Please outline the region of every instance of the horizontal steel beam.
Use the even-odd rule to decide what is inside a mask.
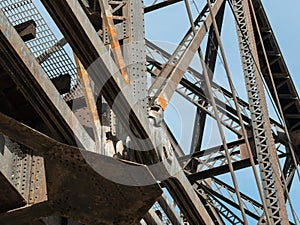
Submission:
[[[208,149],[206,149],[181,157],[178,159],[180,163],[185,164],[184,162],[186,162],[190,159],[194,158],[198,158],[208,156],[212,154],[218,153],[220,151],[224,151],[224,149],[223,145],[219,145],[221,146],[212,147]],[[228,143],[227,144],[227,145],[229,149],[236,147],[240,145],[245,144],[245,140],[243,139],[242,139]]]
[[[194,173],[188,173],[187,176],[188,180],[192,183],[193,183],[199,180],[211,177],[212,176],[216,176],[227,173],[229,172],[229,168],[228,164],[222,164],[222,165],[201,171],[198,171]],[[242,159],[238,161],[232,163],[234,170],[238,170],[252,166],[251,165],[249,157],[248,159]],[[287,154],[279,154],[278,157],[280,159],[287,156],[285,155]],[[257,164],[257,160],[255,160],[255,164]],[[225,157],[224,156],[223,161],[225,161]]]
[[[168,61],[171,58],[171,54],[156,45],[150,41],[146,40],[147,50],[147,54],[148,72],[153,73],[151,72],[155,71],[155,77],[158,73],[162,68],[162,64],[159,60],[160,56],[164,61]],[[205,95],[203,90],[200,86],[204,78],[202,74],[196,70],[189,66],[186,71],[186,75],[194,77],[195,83],[188,80],[184,78],[182,79],[181,86],[178,86],[177,91],[178,93],[182,93],[186,90],[183,90],[182,85],[187,90],[195,94],[196,95],[200,95],[206,99],[206,95]],[[230,103],[233,99],[232,95],[229,91],[224,88],[213,82],[212,83],[212,87],[214,91],[218,97],[222,96],[228,102],[223,102],[219,99],[219,107],[223,107],[225,111],[229,107],[231,110],[227,113],[229,114],[233,113],[237,120],[237,114],[232,110],[232,106]],[[242,112],[249,111],[249,104],[242,99],[238,98],[239,105]],[[276,127],[283,128],[280,124],[271,118],[270,118],[272,125]],[[204,111],[205,106],[196,105]],[[249,124],[250,118],[245,120],[246,124],[245,125]],[[191,99],[193,98],[186,95],[187,99]],[[244,114],[242,118],[247,118]],[[153,67],[151,70],[148,68]],[[190,87],[196,87],[191,89]]]
[[[9,211],[4,213],[0,213],[0,224],[11,225],[26,225],[31,224],[32,221],[45,216],[51,215],[55,213],[55,210],[47,203],[49,202],[42,202],[42,203],[31,205],[27,205],[27,206],[12,210]]]

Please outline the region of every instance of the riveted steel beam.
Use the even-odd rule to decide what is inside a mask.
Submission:
[[[126,163],[122,163],[116,159],[60,143],[37,131],[1,113],[0,114],[0,129],[3,134],[31,149],[37,155],[43,156],[46,162],[45,167],[47,174],[47,194],[48,200],[41,204],[35,204],[31,207],[0,214],[0,224],[18,224],[17,221],[29,221],[44,216],[49,216],[54,214],[66,216],[85,224],[94,223],[102,223],[111,224],[117,220],[119,224],[126,225],[137,223],[153,204],[162,193],[160,187],[147,167],[143,165],[135,164],[135,168],[139,167],[139,177],[149,185],[140,187],[135,185],[125,185],[117,181],[124,178],[127,182],[136,181],[136,176],[132,176],[132,168]],[[106,175],[102,173],[109,165],[110,169]]]
[[[1,224],[10,225],[14,225],[18,224],[22,225],[26,224],[26,225],[31,223],[32,221],[45,216],[50,215],[55,213],[55,210],[47,203],[49,202],[45,202],[41,203],[32,205],[28,205],[24,207],[19,208],[3,213],[0,214],[0,222]]]
[[[132,108],[134,101],[129,93],[121,91],[126,87],[126,83],[113,61],[107,49],[98,35],[78,1],[63,0],[65,1],[42,1],[42,2],[68,41],[77,56],[87,70],[92,79],[95,84],[95,89],[96,93],[101,91],[104,97],[117,116],[120,120],[127,132],[133,136],[135,147],[133,148],[141,150],[144,149],[149,150],[143,152],[145,156],[140,156],[139,162],[151,163],[150,164],[158,161],[157,155],[152,151],[154,148],[153,144],[149,137],[148,125],[146,117],[141,117],[138,108]]]
[[[125,87],[125,82],[123,78],[116,68],[117,68],[111,59],[106,48],[98,35],[78,2],[69,0],[59,1],[50,1],[41,0],[54,20],[65,36],[75,53],[83,64],[85,68],[89,68],[97,59],[100,66],[97,67],[97,71],[93,73],[89,73],[95,83],[95,89],[100,86],[103,87],[101,91],[107,101],[114,110],[114,111],[129,133],[132,132],[136,136],[142,139],[146,139],[150,136],[147,131],[147,123],[146,116],[143,118],[138,117],[135,111],[130,103],[130,98],[129,93],[120,91]],[[196,195],[187,180],[180,186],[182,194],[188,197],[189,207],[192,209],[190,217],[203,219],[209,223],[210,223],[209,216],[206,214],[205,209],[201,210],[201,202],[197,198],[193,198],[192,194]],[[136,141],[137,149],[148,150],[147,155],[139,161],[151,164],[158,161],[157,157],[152,150],[154,148],[151,141]],[[130,112],[130,117],[126,116],[126,112]],[[115,101],[118,96],[119,101],[115,103]],[[181,176],[184,176],[183,171]],[[185,207],[183,203],[182,207]]]

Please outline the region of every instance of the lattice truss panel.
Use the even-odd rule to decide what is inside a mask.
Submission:
[[[26,42],[31,51],[40,63],[42,67],[47,74],[51,79],[67,74],[71,75],[71,85],[72,89],[71,93],[65,96],[66,100],[70,100],[74,98],[82,95],[81,93],[80,82],[77,76],[76,68],[74,64],[68,55],[64,48],[62,48],[62,41],[59,42],[45,20],[41,15],[37,8],[32,0],[4,0],[0,2],[0,6],[3,11],[10,21],[14,26],[33,19],[37,26],[36,29],[36,38],[33,39]]]

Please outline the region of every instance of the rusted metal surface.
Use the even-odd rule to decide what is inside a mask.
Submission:
[[[36,26],[37,26],[33,19],[29,21],[16,25],[15,28],[16,30],[19,34],[23,40],[24,41],[28,41],[34,39],[36,36]]]
[[[26,204],[25,200],[21,195],[2,173],[0,173],[0,202],[1,200],[0,208],[0,212],[4,212],[20,207],[24,206]]]
[[[93,130],[94,137],[95,143],[95,149],[92,151],[95,152],[105,154],[104,149],[104,143],[103,146],[101,142],[102,136],[101,125],[98,112],[97,107],[92,88],[92,84],[87,73],[82,64],[76,55],[74,55],[75,60],[77,67],[78,74],[81,80],[83,86],[83,90],[85,98],[85,101],[87,104],[88,113],[90,118]]]
[[[34,155],[32,151],[24,146],[15,142],[6,137],[5,136],[4,141],[5,146],[3,152],[0,157],[0,166],[1,172],[5,175],[8,180],[20,194],[24,199],[27,204],[34,204],[42,202],[47,200],[46,181],[45,176],[45,172],[44,161],[42,157]]]
[[[11,224],[15,224],[21,219],[17,216],[26,214],[23,221],[29,221],[37,216],[44,216],[57,214],[66,216],[83,223],[90,224],[133,224],[138,222],[161,194],[161,189],[154,179],[147,167],[140,166],[141,169],[139,178],[141,183],[145,182],[154,185],[142,186],[129,186],[116,183],[111,180],[124,179],[133,183],[137,177],[132,177],[131,173],[125,173],[127,165],[115,159],[87,151],[84,151],[85,159],[82,155],[83,150],[60,143],[0,113],[0,129],[6,135],[32,149],[35,154],[44,157],[47,174],[47,191],[48,201],[40,206],[50,209],[46,211],[42,210],[33,215],[27,215],[29,210],[29,212],[38,210],[38,204],[21,209],[8,213],[0,214],[0,223]],[[109,166],[110,170],[111,179],[104,177],[95,171],[101,171]],[[94,162],[92,166],[85,161],[88,157],[90,162]]]
[[[128,99],[127,93],[120,92],[119,88],[124,86],[124,81],[122,85],[122,76],[118,72],[112,73],[108,71],[109,67],[107,67],[109,58],[105,58],[106,50],[102,42],[92,27],[86,21],[86,17],[80,6],[70,2],[71,1],[49,2],[43,1],[44,4],[57,23],[64,33],[70,44],[73,47],[76,54],[86,68],[87,67],[100,56],[103,56],[97,60],[101,60],[101,67],[99,71],[100,76],[94,76],[97,74],[90,74],[96,84],[103,82],[100,78],[104,79],[108,76],[108,81],[103,88],[103,94],[109,104],[112,104],[115,96],[119,94],[118,98],[122,99],[122,104],[117,107],[115,113],[121,120],[125,116],[121,113],[124,109],[126,113],[126,108],[131,106],[127,103],[126,98]],[[185,177],[186,182],[180,185],[176,191],[180,190],[184,193],[188,203],[192,210],[185,213],[192,213],[195,221],[203,217],[205,217],[204,221],[209,221],[208,215],[206,213],[204,208],[201,208],[201,203],[197,198],[192,188]],[[130,120],[131,127],[135,132],[135,130],[139,131],[139,137],[147,137],[150,135],[145,136],[145,123],[143,118],[137,118],[137,114],[131,113]],[[141,145],[139,148],[152,149],[147,146]],[[66,12],[61,10],[68,10],[68,16],[65,16]],[[183,172],[181,171],[180,179],[184,176]],[[182,209],[186,203],[182,200]],[[71,15],[73,19],[69,19]],[[126,120],[122,122],[127,122]]]
[[[40,218],[49,215],[47,214],[52,214],[52,216],[55,212],[51,206],[46,202],[42,202],[44,203],[40,203],[32,205],[26,205],[25,207],[17,208],[14,209],[7,212],[3,213],[0,214],[0,221],[2,224],[13,225],[27,225],[34,221],[38,219],[36,218]]]
[[[40,8],[35,7],[36,0],[2,0],[0,3],[0,7],[8,18],[12,25],[15,26],[23,22],[34,20],[37,26],[36,33],[36,37],[32,40],[25,42],[34,56],[37,57],[39,62],[50,79],[54,78],[64,74],[70,74],[71,78],[71,86],[75,85],[77,76],[75,66],[64,48],[61,47],[62,43],[58,41],[48,23],[48,18],[46,21],[40,12]],[[45,57],[44,53],[48,53],[50,52],[52,53],[51,57]],[[70,93],[69,98],[79,94],[77,93]],[[55,51],[53,50],[55,47]],[[39,56],[43,56],[42,58]]]
[[[106,0],[99,0],[101,9],[103,14],[103,18],[105,26],[107,29],[108,35],[110,40],[111,48],[113,52],[115,61],[126,83],[130,83],[129,77],[126,70],[126,67],[122,53],[121,47],[119,41],[117,37],[117,34],[113,19],[113,16],[110,10],[110,6]]]
[[[0,14],[0,66],[0,132],[4,134],[3,142],[5,146],[0,157],[0,181],[3,188],[0,192],[0,198],[7,207],[0,210],[0,224],[16,225],[117,224],[164,224],[166,216],[175,224],[223,224],[225,219],[235,224],[243,224],[242,219],[226,205],[242,210],[242,204],[247,215],[262,223],[262,204],[241,193],[242,202],[237,202],[235,189],[221,182],[208,178],[227,173],[229,168],[224,155],[224,146],[203,150],[189,156],[180,148],[173,134],[153,106],[148,110],[147,81],[145,52],[144,14],[178,2],[179,0],[156,0],[142,8],[143,2],[127,1],[101,1],[105,6],[100,7],[99,0],[73,0],[51,1],[41,0],[47,8],[65,37],[45,48],[38,54],[31,47],[34,57],[4,16]],[[232,105],[232,93],[212,82],[213,97],[221,114],[216,115],[203,89],[203,75],[188,66],[211,23],[208,8],[206,5],[196,22],[205,23],[197,34],[178,48],[187,51],[182,55],[175,51],[173,65],[171,54],[148,42],[147,68],[149,75],[167,77],[172,84],[159,87],[157,94],[164,93],[161,104],[165,109],[175,90],[201,111],[201,119],[196,118],[193,146],[200,148],[206,114],[215,118],[222,117],[221,123],[239,137],[237,142],[227,143],[230,151],[230,161],[234,170],[250,167],[249,154],[245,154],[245,140],[241,139],[240,122],[244,123],[252,141],[250,110],[248,103],[238,98],[239,107],[243,110],[242,118],[237,118],[237,111]],[[260,1],[253,1],[265,44],[270,49],[267,53],[278,90],[280,101],[294,147],[299,148],[299,99]],[[78,57],[80,71],[85,73],[86,100],[83,99],[82,87],[77,75],[71,74],[71,80],[57,81],[51,78],[57,69],[48,70],[44,63],[48,65],[52,56],[58,55],[67,41]],[[275,141],[285,146],[284,151],[276,145],[277,156],[287,158],[283,168],[289,190],[295,171],[287,146],[286,133],[277,122],[270,120]],[[1,4],[7,14],[12,13],[15,20],[19,17],[17,12],[33,6],[31,0],[3,0]],[[130,147],[147,151],[134,155],[130,159],[147,165],[102,156],[93,152],[110,150],[111,154],[127,151]],[[218,46],[212,43],[214,34],[211,29],[206,50],[214,56],[208,68],[214,67]],[[274,97],[268,72],[259,51],[254,57],[262,66],[262,72]],[[24,34],[19,28],[19,35],[33,38],[34,30],[31,24]],[[171,197],[161,196],[162,191],[158,181],[167,189]],[[222,12],[225,1],[211,1]],[[139,173],[130,173],[129,165],[139,168]],[[120,183],[119,179],[138,184],[133,186]],[[152,206],[155,201],[161,211],[157,213]],[[254,212],[248,209],[249,204],[255,205]],[[256,146],[251,146],[256,161]],[[172,199],[178,208],[174,208],[168,198]],[[53,76],[58,78],[65,78],[60,73]],[[226,190],[229,195],[223,195],[220,190]],[[160,55],[162,60],[156,60],[155,54]],[[254,27],[254,36],[258,42],[257,33]],[[111,48],[116,53],[114,58],[110,52]],[[128,137],[134,139],[133,143],[127,142]],[[181,166],[174,158],[180,157]],[[159,120],[162,125],[153,126]],[[90,115],[97,126],[91,123]],[[156,165],[162,158],[166,160]],[[146,182],[151,185],[138,185]],[[248,31],[253,34],[252,26]],[[183,218],[179,222],[179,213]],[[63,92],[70,92],[62,97]],[[105,123],[100,125],[100,118]],[[92,132],[92,127],[99,132]],[[193,33],[191,28],[187,35]],[[40,41],[38,36],[34,42]]]
[[[126,69],[130,79],[131,88],[130,93],[131,91],[133,95],[135,100],[133,107],[136,107],[140,117],[145,117],[148,113],[149,108],[147,95],[148,87],[147,73],[145,67],[146,58],[145,49],[145,22],[143,6],[143,1],[125,1],[126,4],[123,7],[123,15],[126,20],[126,25],[127,38],[123,40],[122,48],[123,48],[125,64],[126,64]]]
[[[153,163],[159,161],[156,155],[151,153],[154,147],[149,138],[149,132],[146,117],[140,117],[138,111],[139,109],[132,108],[131,101],[132,103],[132,96],[128,93],[120,91],[127,85],[111,58],[106,48],[84,12],[84,11],[79,3],[67,0],[56,2],[42,1],[45,6],[64,34],[66,38],[83,65],[87,69],[90,65],[91,73],[88,69],[89,74],[94,82],[96,90],[95,91],[99,93],[98,87],[102,87],[101,90],[105,99],[111,107],[113,106],[114,112],[120,120],[126,130],[127,133],[136,136],[135,149],[148,149],[147,153],[143,152],[148,156],[142,156],[140,160],[146,163]]]

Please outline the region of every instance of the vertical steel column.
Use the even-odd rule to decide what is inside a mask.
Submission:
[[[148,101],[147,97],[148,93],[147,86],[146,59],[145,37],[144,20],[144,5],[142,0],[137,1],[129,0],[123,8],[123,15],[125,16],[127,23],[127,32],[128,38],[123,40],[123,51],[124,59],[131,86],[136,103],[134,104],[139,105],[140,110],[138,113],[143,117],[147,116],[148,106]]]
[[[248,96],[251,115],[254,139],[255,143],[262,182],[265,196],[268,207],[270,218],[273,224],[289,224],[285,203],[282,185],[280,179],[277,160],[276,150],[272,133],[264,91],[262,80],[259,73],[257,52],[251,24],[249,8],[247,0],[232,0],[233,10],[237,21],[237,28],[240,50],[244,72],[245,80]]]
[[[110,41],[111,48],[114,56],[115,61],[118,66],[121,73],[126,83],[129,83],[129,79],[127,73],[125,69],[126,68],[122,54],[119,41],[118,42],[117,32],[114,24],[112,12],[111,13],[110,7],[106,0],[99,0],[100,7],[102,12],[103,22],[105,25]]]
[[[127,1],[117,0],[113,1],[109,0],[100,0],[100,5],[104,20],[103,24],[104,38],[108,43],[110,42],[111,47],[117,65],[127,84],[122,87],[122,91],[129,93],[131,98],[129,99],[133,108],[135,108],[137,114],[139,114],[139,118],[147,119],[148,105],[148,99],[146,65],[146,58],[144,26],[144,8],[143,1]],[[128,133],[125,128],[116,117],[114,113],[116,109],[112,108],[111,117],[111,132],[113,136],[116,136],[118,140],[122,140],[124,145],[127,141]],[[136,149],[141,147],[139,146],[131,147],[132,142],[128,141],[127,147]]]
[[[148,105],[147,97],[148,93],[147,88],[146,59],[144,24],[144,18],[143,1],[120,1],[122,0],[115,1],[103,0],[108,2],[108,4],[112,6],[119,5],[113,9],[111,8],[113,14],[113,18],[120,23],[125,24],[123,27],[124,31],[124,39],[119,41],[122,51],[124,63],[124,68],[120,68],[121,71],[125,71],[126,75],[128,75],[128,84],[123,91],[131,93],[131,101],[134,108],[137,109],[140,118],[147,119]],[[124,127],[119,123],[118,118],[112,126],[115,130],[112,135],[116,135],[119,139],[126,141],[127,134]],[[122,21],[119,19],[122,18]]]

